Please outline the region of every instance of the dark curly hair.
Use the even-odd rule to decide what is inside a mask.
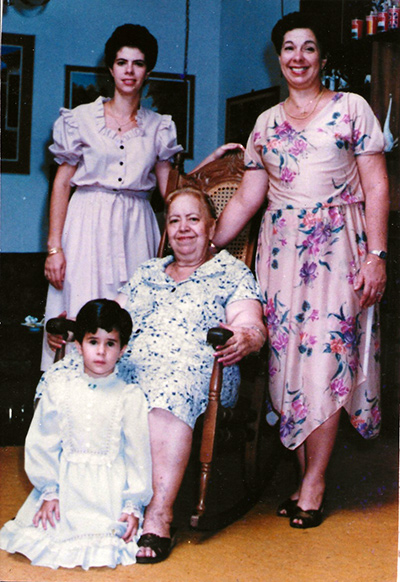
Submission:
[[[119,332],[121,348],[127,344],[132,332],[132,319],[128,312],[124,309],[115,301],[107,299],[97,299],[87,302],[80,310],[76,318],[74,333],[75,339],[81,344],[86,333],[94,333],[100,328],[108,332],[115,331]]]
[[[150,71],[154,69],[157,60],[158,52],[158,44],[156,38],[150,33],[146,27],[134,24],[125,24],[116,28],[111,36],[107,41],[105,47],[105,63],[108,68],[112,68],[118,51],[125,46],[137,48],[145,55],[147,70]]]
[[[321,15],[316,15],[312,13],[298,12],[293,12],[286,15],[275,24],[271,34],[271,40],[278,55],[281,53],[284,36],[287,32],[299,28],[312,30],[316,38],[321,54],[321,58],[326,58],[328,53],[329,48],[328,46],[329,28]]]

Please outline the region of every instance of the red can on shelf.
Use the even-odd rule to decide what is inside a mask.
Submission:
[[[378,33],[387,31],[389,28],[389,14],[386,10],[386,12],[378,12],[377,31]]]
[[[352,39],[360,39],[362,38],[363,30],[363,20],[361,19],[353,19],[351,25],[352,23],[351,30],[351,35]]]

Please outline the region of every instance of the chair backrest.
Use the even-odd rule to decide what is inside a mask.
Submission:
[[[239,150],[235,152],[229,152],[223,157],[207,164],[194,173],[185,174],[177,167],[171,170],[167,187],[167,194],[178,188],[192,185],[201,189],[212,198],[218,216],[235,193],[240,183],[245,170],[243,153]],[[254,253],[261,216],[258,212],[255,217],[251,220],[231,243],[225,248],[234,256],[240,259],[252,269],[254,260]],[[167,237],[164,231],[160,245],[158,256],[163,256],[167,245]]]

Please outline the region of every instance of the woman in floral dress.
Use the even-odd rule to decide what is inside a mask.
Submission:
[[[280,415],[280,433],[283,444],[297,453],[300,469],[299,487],[278,509],[278,515],[290,518],[290,526],[300,528],[314,527],[321,524],[325,489],[325,474],[335,441],[341,409],[345,408],[354,427],[367,439],[378,435],[380,425],[378,304],[384,291],[388,206],[388,184],[383,152],[384,141],[378,122],[366,101],[356,94],[332,92],[321,86],[320,75],[326,60],[318,25],[308,15],[293,13],[284,17],[274,28],[272,38],[278,53],[282,72],[288,84],[289,98],[260,115],[248,142],[246,153],[247,168],[240,188],[220,219],[214,241],[217,246],[223,246],[236,235],[267,198],[268,205],[261,225],[257,258],[257,273],[263,294],[270,349],[270,390],[273,406]]]

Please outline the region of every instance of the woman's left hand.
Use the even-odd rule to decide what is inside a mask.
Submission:
[[[245,149],[243,145],[239,143],[227,143],[217,148],[211,155],[211,157],[212,155],[214,160],[221,158],[226,152],[240,149],[241,151],[245,151]]]
[[[131,514],[123,513],[119,519],[120,522],[127,522],[127,527],[126,531],[122,537],[123,540],[127,543],[133,540],[134,536],[137,532],[139,524],[139,519],[135,516]]]
[[[254,327],[238,326],[233,326],[222,323],[219,326],[230,330],[235,334],[222,346],[217,346],[214,356],[225,366],[230,366],[236,364],[244,357],[253,352],[258,352],[266,342],[261,331]]]
[[[216,160],[222,157],[227,151],[232,151],[237,150],[246,151],[243,145],[239,143],[228,143],[219,147],[210,154],[192,170],[189,173],[189,175],[194,173],[207,164]]]
[[[363,308],[367,308],[381,301],[385,289],[386,281],[386,265],[384,260],[372,254],[368,254],[366,259],[361,267],[354,286],[355,291],[362,289],[362,293],[360,301],[360,306]]]

